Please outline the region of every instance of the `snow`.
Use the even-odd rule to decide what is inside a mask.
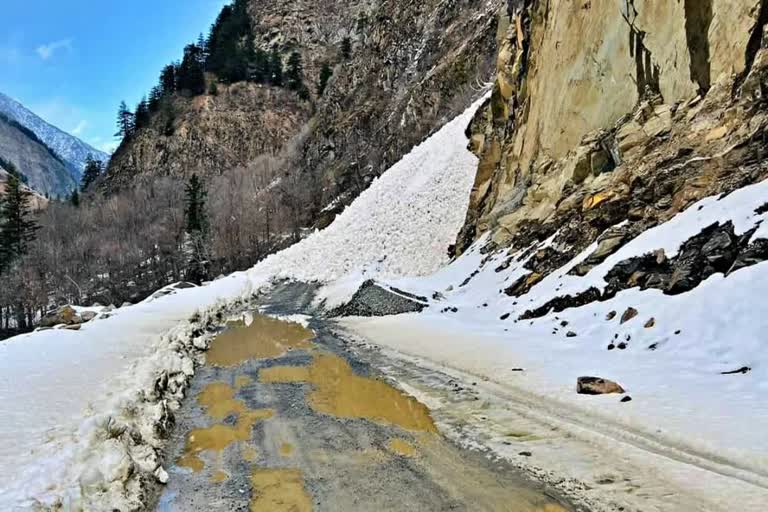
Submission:
[[[328,282],[350,276],[354,282],[375,277],[430,274],[447,262],[447,251],[463,221],[478,160],[466,149],[465,128],[483,99],[420,145],[376,181],[324,231],[313,233],[299,244],[270,257],[247,272],[238,273],[198,288],[176,289],[174,293],[113,311],[111,317],[84,324],[80,331],[41,331],[0,342],[0,451],[0,510],[28,509],[39,503],[91,508],[131,508],[140,493],[125,476],[129,465],[160,477],[166,472],[157,463],[153,448],[161,443],[153,432],[163,416],[158,409],[165,401],[145,401],[161,372],[188,378],[194,371],[194,348],[205,349],[205,342],[190,342],[191,316],[209,317],[226,302],[249,296],[276,277]],[[124,447],[104,433],[115,424],[136,428],[147,439],[144,445]],[[306,325],[308,318],[297,316],[291,319]]]
[[[128,408],[136,403],[140,393],[151,388],[159,373],[191,367],[191,362],[183,359],[165,334],[173,328],[184,324],[196,310],[213,307],[220,298],[238,296],[247,282],[241,274],[206,287],[187,289],[151,302],[115,310],[110,318],[93,321],[83,325],[80,331],[50,330],[19,336],[0,343],[0,409],[3,418],[0,429],[0,510],[30,509],[34,499],[50,504],[60,499],[73,504],[80,498],[80,480],[96,469],[107,475],[114,461],[114,447],[99,436],[108,417],[121,417]]]
[[[565,274],[595,249],[595,244],[517,299],[500,292],[517,278],[530,272],[518,261],[502,272],[495,270],[509,256],[499,252],[483,265],[479,249],[486,241],[480,240],[466,255],[429,277],[390,279],[385,283],[429,297],[438,290],[445,298],[423,313],[373,319],[348,319],[343,324],[369,341],[495,382],[509,389],[532,394],[544,403],[554,402],[554,409],[573,409],[581,416],[637,437],[647,444],[658,444],[717,472],[767,488],[768,484],[768,401],[763,398],[768,388],[768,318],[764,297],[768,286],[768,261],[742,269],[726,277],[717,273],[688,293],[668,297],[659,290],[627,289],[613,299],[567,310],[530,321],[514,321],[523,312],[541,305],[553,298],[607,285],[602,277],[619,261],[660,249],[673,257],[683,242],[715,222],[733,221],[737,235],[759,226],[752,240],[764,235],[767,215],[754,212],[768,200],[768,181],[763,181],[722,198],[708,197],[663,224],[640,235],[582,278]],[[576,378],[587,375],[617,380],[634,400],[622,404],[616,396],[592,397],[575,394]],[[639,310],[639,316],[622,325],[619,319],[628,306]],[[609,343],[627,342],[627,350],[606,350]],[[725,375],[721,373],[745,367],[752,368],[747,374]],[[465,287],[459,285],[476,270],[481,270]],[[445,307],[458,307],[458,313],[440,314]],[[656,319],[654,328],[643,327],[650,318]],[[610,310],[618,313],[612,321],[605,320]],[[565,337],[568,330],[578,334],[573,338]]]

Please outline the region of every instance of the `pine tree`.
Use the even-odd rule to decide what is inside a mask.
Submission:
[[[177,90],[196,96],[204,93],[206,89],[202,55],[203,50],[194,44],[185,46],[184,55],[182,62],[176,71],[176,84]]]
[[[31,208],[30,203],[32,194],[27,190],[23,188],[19,179],[11,175],[6,183],[6,189],[0,201],[0,217],[2,224],[0,224],[0,271],[4,271],[19,258],[27,252],[29,245],[35,238],[35,232],[40,228],[31,216]]]
[[[269,56],[263,49],[256,49],[253,60],[249,67],[249,79],[257,83],[264,83],[270,80],[270,61]]]
[[[197,46],[200,50],[200,62],[203,66],[207,60],[208,54],[208,44],[205,38],[202,33],[200,33],[197,42]]]
[[[187,233],[200,232],[205,231],[206,224],[205,219],[205,208],[207,193],[204,188],[203,184],[197,174],[193,174],[190,179],[185,189],[186,200],[185,209],[186,229]]]
[[[148,103],[146,97],[143,97],[138,104],[135,111],[134,118],[134,124],[136,130],[140,129],[148,125],[150,120],[150,111]]]
[[[333,72],[329,64],[326,62],[324,62],[320,72],[319,81],[317,87],[317,93],[319,97],[323,96],[324,92],[331,77]]]
[[[176,81],[176,70],[177,66],[174,64],[169,64],[163,68],[160,78],[160,90],[162,95],[168,95],[173,94],[177,90]]]
[[[69,198],[69,200],[72,206],[76,208],[79,208],[80,204],[80,197],[78,192],[76,188],[71,194]]]
[[[283,66],[281,57],[277,49],[273,49],[270,55],[269,62],[269,81],[272,85],[277,86],[283,86]]]
[[[151,90],[149,95],[148,104],[149,112],[154,113],[159,110],[162,97],[162,90],[160,86],[154,86]]]
[[[288,66],[285,75],[286,84],[289,89],[294,91],[298,91],[302,88],[303,82],[303,67],[301,55],[298,51],[293,51],[289,57],[288,62]]]
[[[100,177],[103,170],[103,165],[101,161],[96,160],[89,154],[86,159],[86,163],[81,182],[81,189],[83,192],[87,191],[96,180]]]
[[[199,284],[207,278],[209,266],[206,247],[207,223],[205,211],[207,195],[202,182],[197,175],[193,173],[185,189],[186,200],[185,209],[186,229],[189,257],[187,276],[189,280]]]
[[[135,123],[134,114],[129,111],[125,102],[126,101],[122,101],[119,107],[118,112],[117,121],[118,131],[115,136],[125,139],[125,138],[129,138],[133,135],[135,128]]]
[[[344,60],[350,60],[352,51],[352,46],[350,37],[345,37],[342,41],[340,51],[341,49],[341,55]]]

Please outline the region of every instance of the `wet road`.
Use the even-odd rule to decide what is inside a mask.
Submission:
[[[167,458],[170,480],[156,509],[161,511],[242,510],[278,512],[333,511],[453,511],[560,512],[568,510],[542,488],[524,479],[509,465],[488,460],[482,453],[458,448],[439,435],[426,407],[386,382],[373,367],[348,355],[343,344],[322,318],[310,319],[308,329],[257,314],[235,323],[212,343],[205,366],[199,369],[178,417]],[[269,314],[287,315],[308,312],[313,289],[304,285],[288,285],[278,288],[267,300]]]

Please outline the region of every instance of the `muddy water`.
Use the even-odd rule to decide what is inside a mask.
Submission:
[[[271,358],[280,356],[291,350],[311,347],[312,331],[296,323],[282,321],[268,316],[256,314],[252,316],[249,324],[245,321],[233,322],[228,330],[218,336],[212,343],[206,357],[208,363],[216,366],[229,367],[236,366],[250,359]]]
[[[399,438],[394,438],[388,442],[388,448],[393,452],[399,455],[409,457],[413,456],[416,452],[414,445],[403,439]]]
[[[557,503],[478,454],[462,451],[444,440],[437,431],[427,407],[382,380],[369,376],[361,364],[336,355],[336,345],[298,325],[256,315],[250,324],[238,323],[214,340],[207,365],[196,375],[190,399],[184,405],[179,426],[186,433],[160,510],[179,512],[198,510],[242,510],[280,512],[317,512],[441,510],[511,512],[566,512]]]
[[[433,432],[437,432],[427,407],[383,381],[356,375],[347,361],[333,354],[323,353],[314,356],[312,364],[308,368],[285,367],[274,367],[260,371],[260,380],[266,383],[307,382],[313,384],[315,388],[310,395],[310,404],[316,411],[334,416],[348,418],[359,418],[396,425],[407,430]]]
[[[308,512],[312,511],[312,502],[304,487],[302,472],[296,469],[255,469],[250,478],[253,489],[253,495],[250,506],[251,512]]]

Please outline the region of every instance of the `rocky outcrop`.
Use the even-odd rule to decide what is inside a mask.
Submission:
[[[297,101],[296,95],[286,90],[245,83],[237,83],[230,86],[219,84],[217,95],[204,95],[193,98],[177,97],[173,99],[173,115],[163,111],[153,117],[149,126],[141,130],[117,151],[109,167],[108,184],[112,187],[125,186],[141,175],[169,175],[184,176],[196,173],[202,176],[216,175],[239,166],[244,166],[261,155],[276,153],[290,140],[296,136],[309,120],[311,112],[310,105]]]
[[[768,118],[765,112],[768,60],[762,37],[768,9],[760,0],[655,2],[640,0],[571,2],[526,0],[509,4],[510,23],[501,42],[492,98],[471,125],[471,148],[480,158],[467,219],[456,246],[459,254],[486,232],[490,234],[488,250],[511,247],[520,252],[555,235],[543,258],[531,259],[525,266],[531,273],[506,291],[517,296],[526,292],[526,279],[541,279],[597,241],[597,249],[570,273],[581,277],[647,229],[665,221],[703,197],[725,193],[768,177],[762,158],[768,143]],[[658,286],[670,294],[689,289],[714,272],[730,272],[735,265],[759,260],[763,242],[745,243],[726,230],[713,239],[704,232],[705,246],[690,240],[690,250],[671,263],[658,253],[642,257],[649,266],[675,266],[657,274],[664,285],[617,278],[622,286]],[[604,291],[591,289],[576,297],[560,297],[548,304],[555,311],[601,298]],[[615,294],[610,284],[604,293]]]
[[[677,295],[692,290],[715,273],[727,276],[736,271],[768,260],[768,240],[761,238],[753,239],[755,228],[741,235],[735,235],[733,223],[729,221],[724,224],[716,223],[707,227],[683,242],[677,255],[669,258],[661,250],[623,260],[615,264],[603,277],[607,284],[603,290],[592,287],[574,296],[568,295],[554,298],[537,308],[525,312],[520,318],[527,319],[542,317],[552,311],[559,312],[593,302],[611,300],[621,291],[633,288],[662,290],[665,295]],[[622,324],[634,319],[639,312],[630,306],[621,316]],[[646,328],[654,327],[655,321],[648,321]],[[617,313],[611,312],[606,320],[611,320]]]

